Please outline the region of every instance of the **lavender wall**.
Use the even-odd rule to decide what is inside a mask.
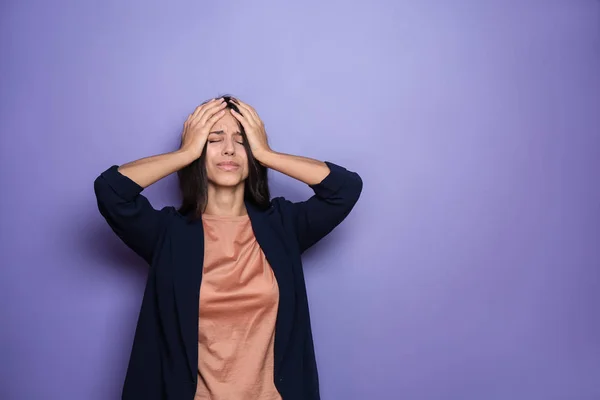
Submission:
[[[185,116],[202,100],[229,91],[255,106],[265,121],[273,149],[333,161],[361,173],[365,183],[363,196],[351,217],[307,254],[305,260],[323,399],[390,399],[583,400],[600,398],[600,178],[600,2],[591,0],[449,1],[304,1],[291,4],[277,1],[21,1],[12,0],[0,4],[0,150],[1,154],[0,399],[105,400],[119,397],[145,280],[145,265],[118,241],[97,212],[91,183],[107,166],[175,149]],[[272,173],[272,193],[298,200],[310,195],[309,188],[277,173]],[[170,176],[145,192],[157,208],[178,200],[175,178]]]

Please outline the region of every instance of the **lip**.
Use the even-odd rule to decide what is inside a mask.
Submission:
[[[217,163],[217,167],[223,170],[228,171],[233,171],[239,169],[240,165],[238,163],[231,161],[227,161],[223,162]]]

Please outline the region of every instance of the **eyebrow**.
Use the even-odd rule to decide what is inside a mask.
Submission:
[[[216,131],[212,131],[208,133],[210,134],[224,134],[224,131],[220,130]],[[242,133],[240,132],[237,132],[233,133],[233,135],[242,135]]]

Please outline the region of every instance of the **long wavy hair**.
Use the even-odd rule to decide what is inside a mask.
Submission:
[[[182,203],[178,210],[183,215],[187,215],[189,220],[196,220],[200,218],[206,207],[208,199],[208,177],[206,167],[206,144],[200,157],[188,165],[177,172],[179,182],[179,186],[182,196]],[[242,125],[238,121],[238,125],[243,138],[243,145],[247,153],[249,176],[245,179],[244,192],[244,199],[261,209],[268,209],[270,201],[270,193],[268,183],[267,168],[259,163],[254,157],[248,144],[246,133]],[[235,98],[230,95],[221,96],[226,101],[228,109],[232,109],[238,112],[240,111],[236,104],[231,100]],[[207,104],[208,100],[202,103]]]

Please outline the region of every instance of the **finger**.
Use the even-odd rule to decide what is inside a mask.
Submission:
[[[237,98],[235,103],[239,111],[236,111],[237,114],[242,117],[246,119],[248,123],[253,123],[252,118],[251,112],[245,107],[244,108],[244,103],[239,100],[238,101]]]
[[[224,100],[221,98],[215,98],[197,107],[193,114],[192,114],[194,119],[200,116],[205,111],[219,104],[220,104],[220,100]]]
[[[261,122],[260,118],[254,109],[254,108],[249,105],[248,104],[241,101],[238,101],[239,106],[245,111],[244,115],[245,115],[251,119],[253,123],[257,124],[257,126]]]
[[[242,114],[238,112],[233,109],[230,109],[231,114],[241,123],[244,128],[244,129],[247,133],[249,131],[251,126],[250,125],[246,117]]]
[[[207,112],[223,104],[224,100],[225,99],[219,98],[215,99],[214,99],[207,103],[202,106],[204,107],[201,108],[196,116],[198,118],[202,118],[203,115]]]
[[[193,113],[190,113],[184,123],[183,136],[184,134],[184,137],[186,132],[193,122]]]
[[[244,109],[251,112],[253,111],[253,108],[248,104],[238,99],[235,99],[237,104],[241,106]]]
[[[206,122],[206,126],[211,127],[225,114],[226,110],[220,110],[211,116]]]
[[[212,104],[217,99],[213,99],[203,104],[197,106],[193,113],[189,115],[193,118],[197,116],[203,108],[204,108],[208,105]]]
[[[230,111],[233,116],[241,122],[243,121],[241,120],[245,120],[245,119],[244,115],[232,108],[231,107]]]
[[[196,124],[201,124],[203,125],[207,123],[208,119],[212,117],[215,114],[223,110],[227,107],[227,103],[225,101],[221,101],[208,107],[200,112],[196,119]]]

